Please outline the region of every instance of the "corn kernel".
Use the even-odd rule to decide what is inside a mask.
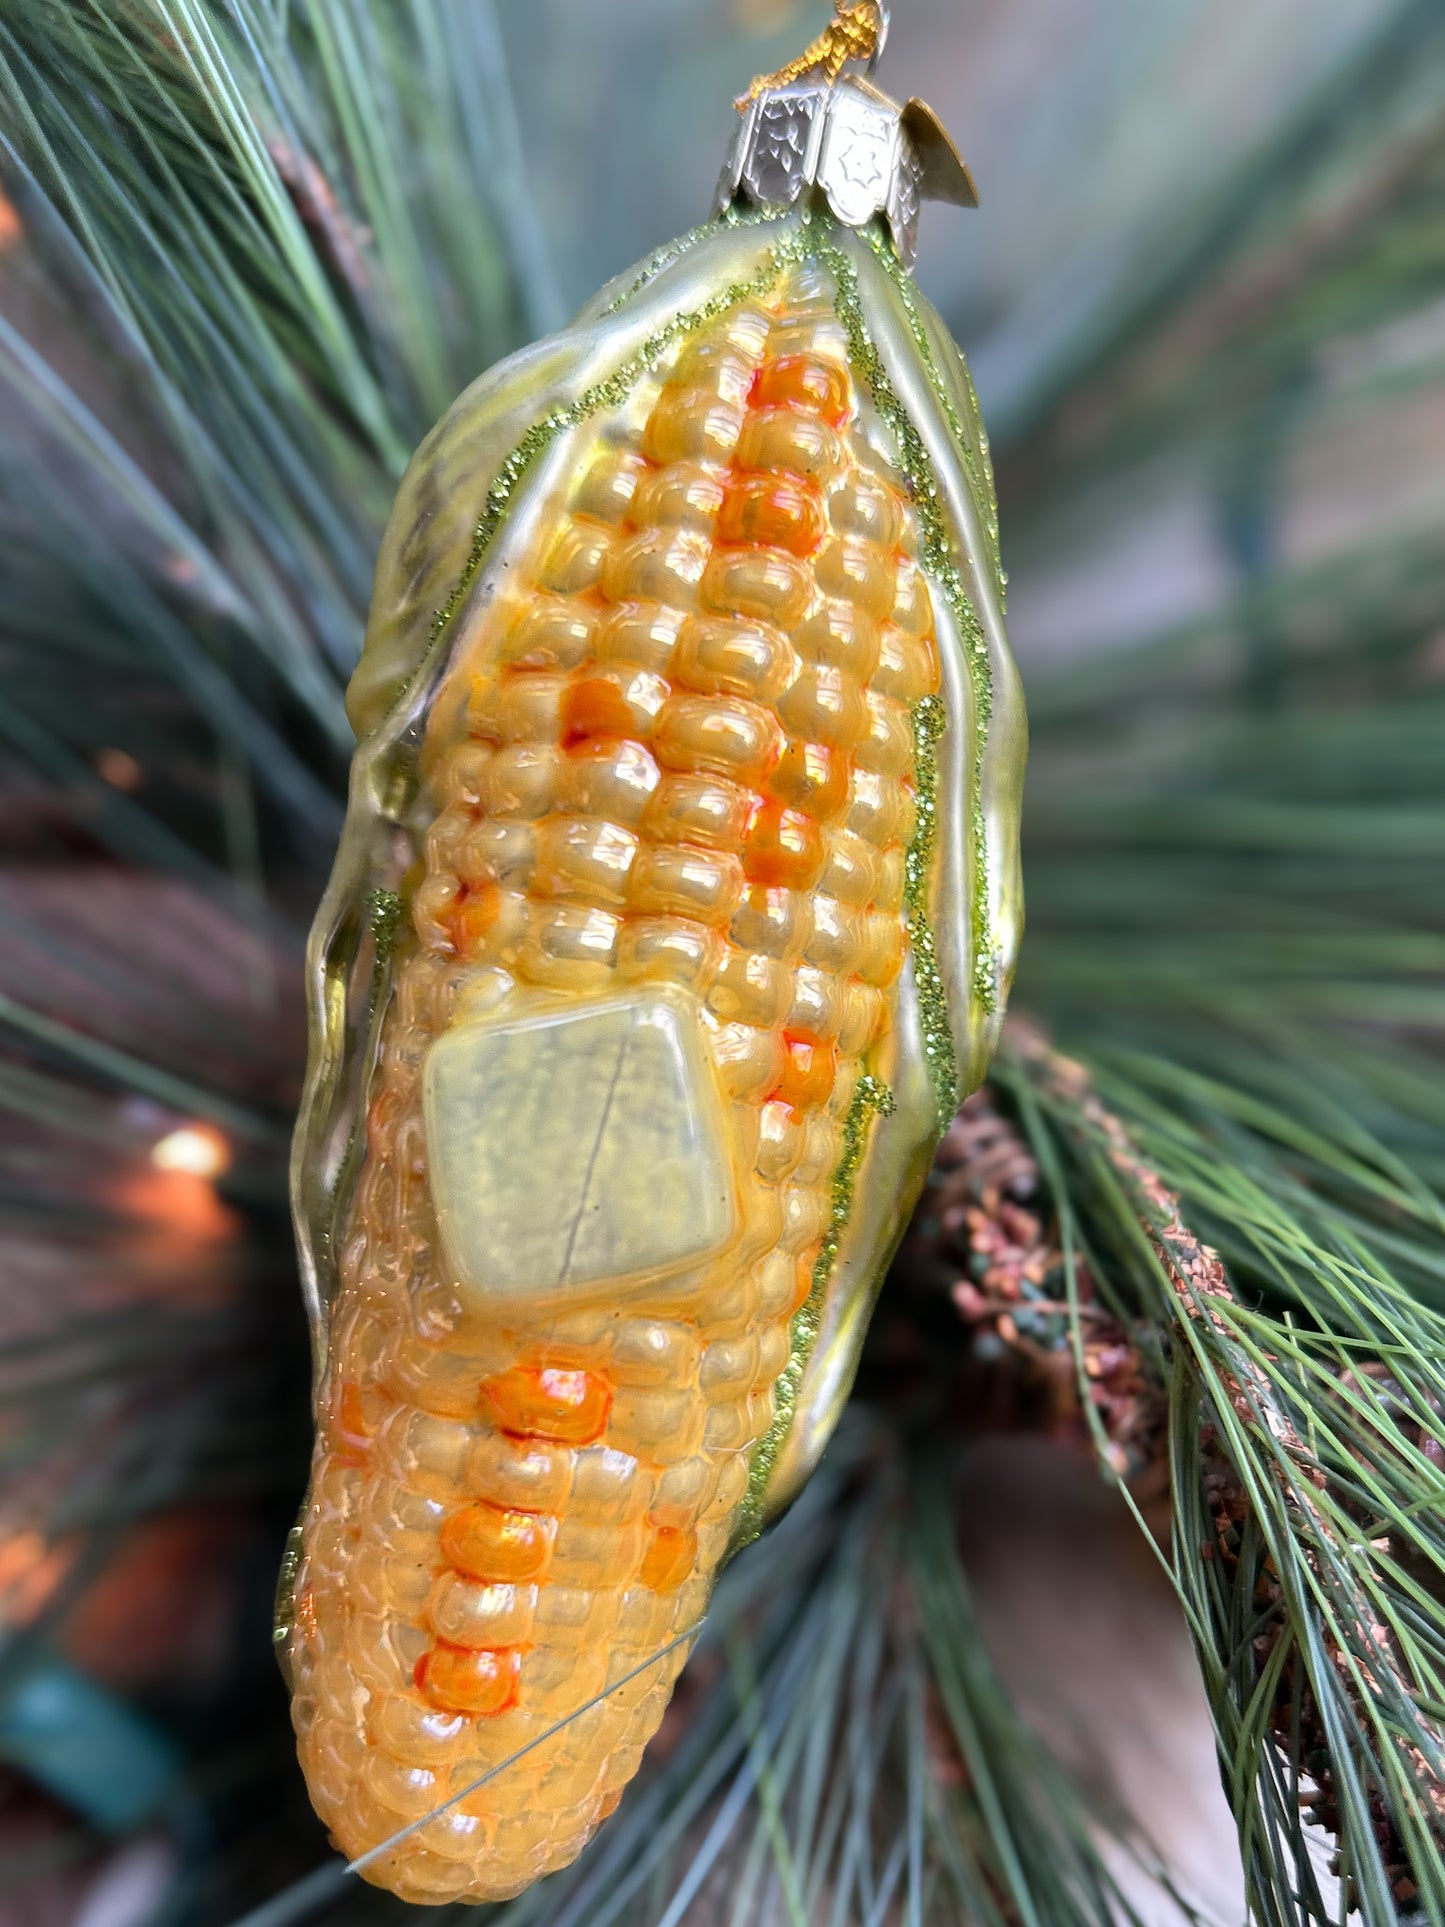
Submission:
[[[440,1531],[440,1550],[447,1563],[467,1577],[497,1584],[512,1584],[536,1580],[547,1567],[553,1533],[550,1522],[533,1513],[497,1507],[486,1503],[473,1503],[450,1515]]]
[[[765,363],[757,379],[756,399],[759,406],[782,405],[801,409],[837,428],[846,421],[851,411],[851,385],[846,369],[816,354],[795,353],[782,355]]]
[[[779,1021],[789,1000],[789,987],[783,966],[771,957],[730,947],[717,971],[707,999],[707,1008],[723,1020],[770,1027]]]
[[[774,715],[762,707],[739,698],[672,697],[664,706],[657,720],[653,749],[663,768],[711,770],[755,787],[770,775],[782,750],[782,733]]]
[[[771,775],[770,786],[772,794],[782,802],[802,810],[820,823],[827,823],[842,810],[849,798],[849,771],[847,762],[838,752],[825,743],[794,739],[787,744]]]
[[[805,892],[815,882],[824,860],[823,840],[817,825],[806,812],[787,808],[771,797],[759,804],[752,814],[743,851],[743,868],[750,884]]]
[[[695,462],[679,462],[645,473],[635,493],[631,520],[638,528],[685,528],[709,534],[715,525],[723,501],[724,484],[716,470]]]
[[[756,409],[749,414],[738,442],[737,459],[739,468],[795,474],[823,482],[842,471],[846,459],[843,443],[835,430],[819,418],[787,407]]]
[[[851,750],[864,735],[870,720],[865,698],[855,677],[825,664],[805,663],[778,703],[778,715],[793,739],[820,743],[836,749]]]
[[[684,617],[681,610],[652,605],[641,606],[624,605],[602,617],[598,627],[596,646],[598,663],[623,663],[661,673],[666,672]]]
[[[518,669],[570,669],[587,659],[593,652],[596,627],[595,614],[574,604],[560,600],[553,602],[541,601],[522,612],[507,636],[501,655],[504,661]]]
[[[862,954],[864,941],[864,917],[859,911],[819,892],[812,897],[810,906],[811,926],[803,951],[804,961],[838,976],[847,976],[855,969]]]
[[[788,475],[743,472],[735,475],[726,490],[717,523],[717,538],[721,543],[751,548],[765,546],[785,550],[798,557],[810,556],[821,544],[826,524],[822,502],[816,487]]]
[[[533,818],[546,814],[554,805],[560,760],[555,749],[526,743],[499,749],[492,757],[480,777],[477,803],[486,816]]]
[[[801,948],[804,920],[800,912],[800,897],[787,888],[753,884],[747,888],[734,914],[729,933],[732,942],[741,948],[790,962]]]
[[[871,691],[863,698],[866,710],[866,733],[854,748],[855,761],[860,768],[876,771],[895,785],[913,766],[913,735],[910,717],[900,703]]]
[[[723,851],[741,847],[756,799],[753,793],[720,776],[680,774],[664,778],[652,795],[642,825],[650,841],[695,843]]]
[[[658,464],[690,459],[728,460],[734,449],[743,419],[743,405],[727,401],[707,390],[677,387],[665,390],[649,419],[643,438],[643,454]]]
[[[827,496],[827,512],[831,527],[838,534],[855,536],[890,554],[895,548],[903,532],[904,521],[903,510],[896,494],[880,476],[860,469],[851,472],[839,480]],[[896,577],[896,563],[891,572]]]
[[[638,850],[638,837],[632,832],[601,817],[564,817],[550,818],[537,832],[537,861],[532,886],[533,893],[617,906],[626,900],[628,877]]]
[[[573,512],[610,525],[618,524],[627,515],[645,468],[638,456],[609,451],[598,457],[591,465],[573,500]]]
[[[518,1702],[520,1682],[520,1658],[517,1650],[471,1650],[437,1642],[417,1664],[417,1685],[435,1707],[492,1718]]]
[[[776,626],[759,621],[741,622],[734,619],[693,617],[683,627],[668,671],[671,679],[689,689],[707,694],[733,694],[763,701],[774,700],[790,683],[798,662],[788,639]]]
[[[839,830],[829,839],[825,864],[817,882],[818,891],[823,895],[854,906],[865,907],[873,903],[879,894],[882,871],[878,854],[865,840],[846,830]]]
[[[615,963],[620,922],[617,917],[587,905],[545,901],[532,907],[528,933],[517,953],[517,968],[534,983],[562,990],[585,992],[602,986]]]
[[[654,1531],[639,1572],[639,1583],[653,1592],[675,1592],[695,1567],[697,1552],[697,1536],[694,1528],[659,1525]]]
[[[874,688],[881,694],[910,707],[937,686],[938,670],[935,653],[930,639],[910,636],[892,623],[883,626],[878,666],[873,681]]]
[[[891,616],[894,623],[908,634],[920,636],[932,633],[932,610],[926,583],[922,571],[910,554],[900,554],[895,557],[895,597]]]
[[[854,604],[866,615],[878,621],[889,615],[894,605],[895,593],[894,575],[891,557],[870,543],[851,537],[839,537],[826,544],[817,558],[817,582],[823,593]]]
[[[801,559],[776,549],[716,549],[709,558],[698,589],[699,606],[717,614],[765,619],[784,629],[791,629],[806,612],[813,594],[813,579]]]
[[[526,1642],[532,1634],[537,1592],[536,1586],[486,1580],[481,1582],[459,1571],[445,1571],[435,1579],[427,1606],[427,1622],[434,1636],[451,1645],[475,1649],[517,1646]],[[444,1558],[452,1555],[444,1535],[442,1549]]]
[[[563,596],[577,596],[598,584],[612,546],[610,531],[580,521],[565,529],[557,538],[541,572],[539,585],[544,589]]]
[[[854,603],[835,597],[824,597],[795,632],[798,652],[806,661],[829,666],[866,684],[873,675],[879,660],[881,641],[879,624]]]
[[[543,1367],[517,1367],[481,1384],[481,1404],[501,1430],[515,1437],[534,1437],[558,1443],[588,1444],[600,1437],[605,1429],[612,1394],[604,1378],[592,1373]]]
[[[619,944],[619,971],[634,982],[671,983],[685,989],[696,989],[711,978],[722,950],[721,934],[702,923],[680,916],[647,917],[636,916],[626,919]]]
[[[560,703],[566,684],[562,676],[544,672],[514,672],[504,678],[498,689],[474,692],[471,719],[475,734],[486,735],[503,744],[553,744],[558,740]],[[475,699],[481,696],[485,706],[479,709]]]
[[[683,916],[713,925],[727,922],[744,888],[741,862],[732,854],[681,845],[653,844],[641,849],[630,880],[629,900],[632,907],[645,913]]]
[[[832,1090],[836,1072],[837,1054],[833,1045],[789,1033],[785,1038],[786,1052],[782,1073],[770,1096],[770,1101],[785,1105],[796,1114],[825,1103]]]
[[[560,807],[634,827],[642,817],[659,782],[658,766],[648,749],[632,740],[613,738],[584,738],[564,754],[555,804]]]
[[[612,548],[602,574],[602,588],[607,601],[613,604],[634,600],[680,609],[691,607],[711,551],[707,536],[693,529],[649,529]]]

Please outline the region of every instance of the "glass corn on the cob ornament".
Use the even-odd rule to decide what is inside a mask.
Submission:
[[[979,1082],[996,1035],[1020,926],[1016,834],[1025,724],[1001,625],[995,510],[985,444],[964,362],[907,275],[920,196],[972,199],[971,180],[926,107],[898,107],[842,66],[877,43],[878,7],[842,7],[834,38],[748,97],[713,221],[602,292],[571,328],[482,376],[427,438],[404,479],[380,558],[366,648],[348,699],[359,742],[342,850],[312,938],[311,1067],[293,1164],[296,1217],[317,1343],[315,1472],[289,1562],[278,1629],[310,1795],[336,1841],[374,1879],[414,1902],[504,1897],[574,1858],[638,1768],[723,1560],[790,1500],[817,1460],[847,1395],[875,1290],[959,1096]]]

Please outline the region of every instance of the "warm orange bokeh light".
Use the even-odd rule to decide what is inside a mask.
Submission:
[[[177,1128],[159,1140],[152,1149],[151,1161],[160,1170],[208,1178],[217,1177],[229,1168],[231,1161],[231,1147],[226,1137],[216,1127],[203,1123],[192,1123]]]

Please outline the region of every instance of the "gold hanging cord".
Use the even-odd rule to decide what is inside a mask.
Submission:
[[[734,102],[741,113],[765,90],[788,84],[810,74],[819,73],[830,83],[836,80],[847,62],[856,60],[869,62],[870,72],[880,53],[887,33],[888,14],[881,0],[834,0],[835,18],[798,57],[774,73],[755,78],[747,91]]]

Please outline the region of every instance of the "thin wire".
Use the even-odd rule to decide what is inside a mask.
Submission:
[[[553,1724],[495,1766],[364,1853],[339,1867],[333,1862],[317,1868],[271,1900],[233,1921],[230,1927],[287,1927],[338,1889],[343,1881],[376,1861],[459,1802],[467,1798],[566,1727],[658,1663],[664,1657],[699,1634],[707,1621],[705,1615],[645,1660]]]
[[[371,1849],[348,1863],[347,1873],[358,1872],[463,1799],[469,1796],[579,1717],[648,1670],[661,1659],[700,1632],[706,1619],[701,1619],[676,1636],[653,1655],[591,1698],[497,1765],[432,1809]]]
[[[879,21],[876,39],[871,52],[868,57],[865,72],[870,80],[875,74],[886,47],[891,21],[890,7],[882,0],[878,0],[877,10]]]

